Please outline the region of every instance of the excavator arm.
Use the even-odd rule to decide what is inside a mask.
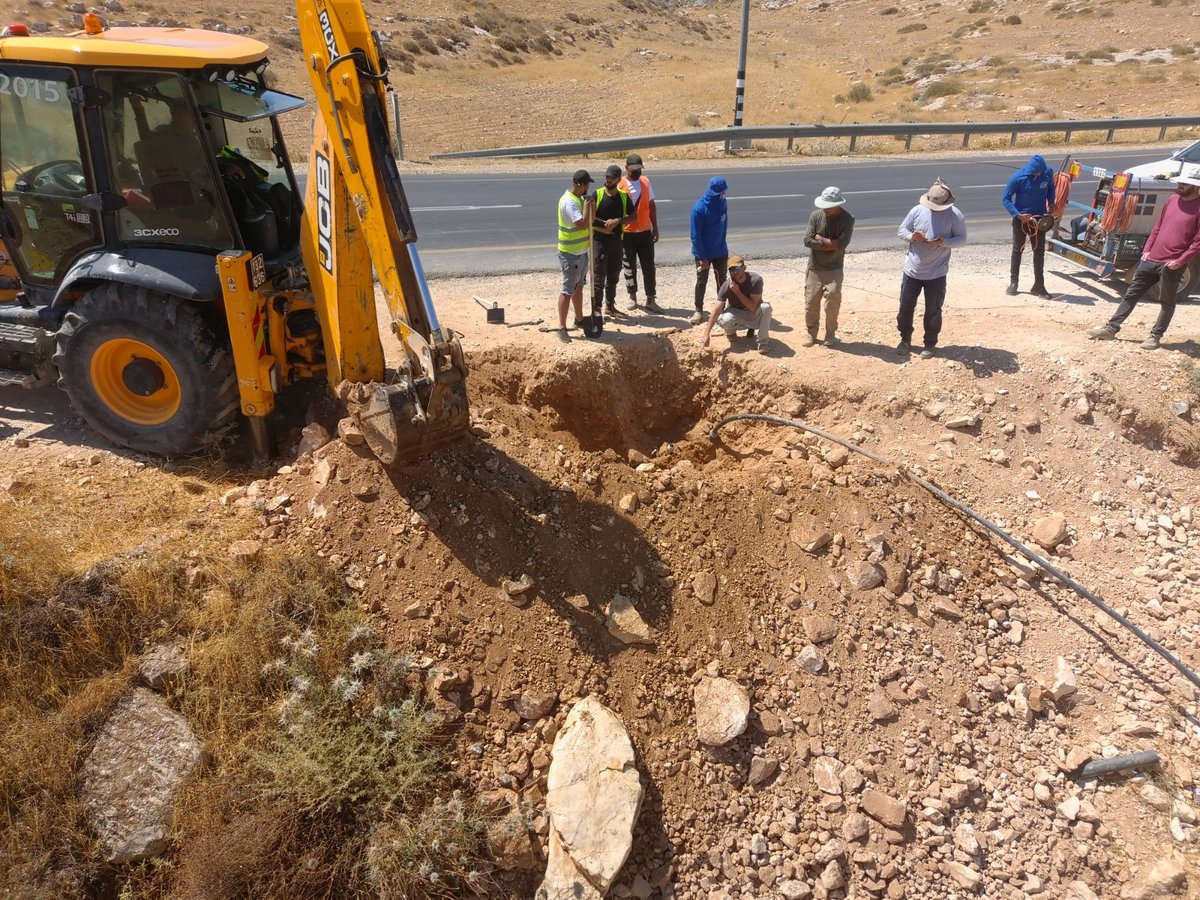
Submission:
[[[386,111],[387,67],[360,0],[296,0],[302,46],[317,105],[302,227],[301,249],[322,327],[329,378],[359,423],[372,450],[386,466],[415,457],[462,437],[469,425],[463,352],[455,335],[439,324],[415,245],[417,235],[391,147]],[[372,269],[386,298],[392,326],[404,356],[394,372],[386,372],[376,309]]]

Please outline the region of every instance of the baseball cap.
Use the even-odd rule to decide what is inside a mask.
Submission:
[[[639,168],[643,167],[643,161],[639,154],[632,153],[627,156],[626,165],[630,167]]]
[[[590,183],[594,181],[587,170],[580,169],[575,172],[573,178],[573,183],[577,184],[586,183]]]
[[[739,267],[744,268],[745,266],[745,261],[743,257],[739,255],[730,255],[727,261],[727,267],[731,270]]]
[[[620,166],[614,164],[609,166],[606,170],[606,177],[613,178],[619,178],[622,174],[622,170]]]

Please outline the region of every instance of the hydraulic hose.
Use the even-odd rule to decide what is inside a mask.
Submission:
[[[1200,677],[1142,629],[1099,597],[994,523],[957,500],[941,489],[903,467],[897,466],[895,472],[928,491],[944,503],[980,525],[1016,549],[1038,566],[1077,594],[1090,602],[1129,631],[1182,674],[1188,680],[1200,690]],[[795,427],[842,446],[851,451],[888,466],[894,465],[889,460],[839,437],[814,427],[800,420],[762,414],[743,413],[728,416],[716,423],[707,433],[710,440],[716,441],[718,431],[726,425],[735,421],[744,420],[758,421]]]

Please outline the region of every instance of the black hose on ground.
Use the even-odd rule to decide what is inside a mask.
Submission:
[[[1093,604],[1132,633],[1177,670],[1200,690],[1200,677],[1147,633],[1096,595],[989,520],[955,499],[938,487],[902,467],[897,467],[897,473],[931,493],[941,501],[982,526],[1013,547],[1043,570],[1079,595]],[[726,425],[739,420],[759,421],[795,427],[842,446],[849,450],[886,465],[895,465],[885,458],[834,435],[825,432],[799,420],[763,414],[743,413],[726,417],[714,425],[708,432],[710,440],[716,440],[718,431]]]

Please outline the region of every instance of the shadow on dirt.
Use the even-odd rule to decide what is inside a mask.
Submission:
[[[610,636],[605,625],[605,608],[616,594],[629,597],[647,625],[659,630],[670,627],[672,589],[664,580],[669,568],[637,525],[603,502],[551,482],[491,445],[472,437],[441,455],[437,461],[452,475],[454,501],[462,512],[441,511],[429,521],[430,530],[475,578],[495,589],[494,602],[509,602],[521,607],[544,603],[561,621],[571,623],[577,647],[595,658],[609,658],[626,646]],[[419,497],[441,490],[428,465],[417,465],[387,473],[396,494],[411,506],[419,506]],[[505,596],[504,582],[519,580],[526,573],[535,585],[510,600]],[[594,473],[596,495],[610,476],[604,470]]]
[[[1019,369],[1018,355],[1008,350],[977,346],[955,345],[938,347],[934,358],[930,360],[919,359],[920,346],[914,345],[912,354],[899,354],[894,346],[865,341],[860,342],[844,341],[832,349],[852,356],[869,357],[899,365],[910,362],[924,364],[935,364],[940,360],[952,360],[963,364],[976,377],[986,377],[999,373],[1015,374]]]

